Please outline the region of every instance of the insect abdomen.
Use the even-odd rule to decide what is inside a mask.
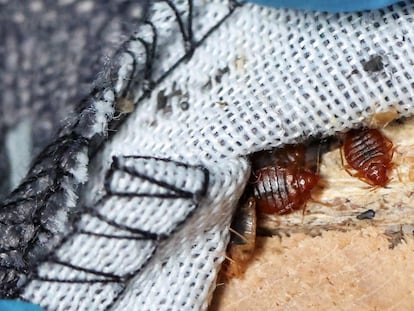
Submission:
[[[264,213],[281,215],[289,213],[302,208],[310,196],[311,191],[317,183],[320,178],[315,174],[307,171],[278,166],[261,168],[254,173],[258,177],[254,182],[254,196],[256,199],[257,208]]]
[[[388,181],[388,170],[391,168],[392,152],[393,143],[380,133],[382,132],[375,129],[367,129],[365,130],[352,130],[346,134],[343,147],[345,158],[349,165],[358,172],[357,176],[360,175],[361,179],[374,186],[385,186]]]

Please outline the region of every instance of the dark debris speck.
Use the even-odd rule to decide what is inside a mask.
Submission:
[[[357,219],[360,220],[370,220],[374,218],[376,213],[374,210],[370,209],[356,216]]]
[[[383,70],[384,66],[384,64],[380,55],[375,55],[377,56],[373,56],[366,62],[361,62],[363,67],[364,71],[369,72],[377,72]]]

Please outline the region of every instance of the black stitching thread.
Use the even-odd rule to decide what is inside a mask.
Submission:
[[[193,166],[188,164],[167,159],[144,156],[124,156],[123,160],[135,159],[138,160],[153,160],[171,164],[175,166],[197,171],[201,173],[202,182],[199,188],[192,193],[178,188],[168,183],[159,181],[136,170],[127,170],[120,158],[114,157],[113,162],[105,176],[106,189],[107,193],[91,207],[84,207],[81,211],[83,215],[87,214],[100,220],[115,228],[131,233],[131,235],[113,235],[87,231],[77,228],[61,242],[54,252],[52,252],[44,262],[66,266],[74,270],[89,273],[101,277],[97,279],[79,278],[69,279],[49,278],[41,276],[36,272],[29,272],[26,284],[33,280],[49,282],[72,283],[120,283],[123,287],[111,305],[119,298],[125,289],[125,285],[138,273],[146,266],[155,253],[158,247],[160,242],[168,238],[177,230],[192,216],[198,205],[196,200],[201,198],[200,196],[206,193],[209,180],[209,172],[204,166]],[[177,198],[189,200],[193,202],[193,208],[184,218],[177,223],[170,234],[159,234],[140,229],[132,228],[108,218],[97,211],[97,207],[103,204],[109,199],[113,198],[110,182],[116,171],[122,172],[126,172],[132,176],[138,177],[162,188],[176,191]],[[137,269],[123,275],[120,275],[82,267],[58,259],[56,254],[62,245],[70,240],[76,234],[83,234],[111,239],[146,240],[153,243],[152,249]],[[162,198],[161,194],[152,194],[148,197],[153,197]],[[135,197],[141,197],[138,193]],[[133,192],[130,197],[134,197]]]

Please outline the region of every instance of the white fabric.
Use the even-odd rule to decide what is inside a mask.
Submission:
[[[374,113],[395,109],[404,117],[413,114],[414,56],[414,2],[406,2],[381,11],[349,14],[331,14],[272,9],[251,5],[239,7],[196,48],[191,58],[179,64],[151,91],[150,96],[139,101],[135,110],[90,164],[88,183],[79,200],[112,221],[139,230],[150,231],[163,239],[116,239],[78,233],[63,244],[58,253],[59,259],[75,265],[127,277],[129,281],[115,280],[111,283],[83,283],[32,281],[25,290],[24,297],[50,310],[206,310],[213,290],[217,273],[224,256],[231,216],[249,176],[248,154],[313,137],[328,136],[368,122]],[[185,54],[180,31],[173,12],[164,1],[153,5],[151,20],[157,28],[158,49],[153,68],[154,82]],[[227,1],[194,1],[194,37],[196,43],[230,11]],[[44,263],[38,272],[45,277],[67,279],[88,279],[105,278],[54,263]],[[82,215],[78,229],[110,235],[132,235],[131,230],[123,230],[92,215]],[[126,53],[115,86],[117,93],[124,89],[133,66],[131,55]],[[375,55],[381,55],[385,68],[377,72],[366,72],[362,64]],[[137,70],[143,70],[144,48],[136,41],[129,44],[129,50],[140,60]],[[150,27],[143,25],[136,35],[152,39]],[[135,87],[135,101],[145,90],[143,81],[138,81]],[[177,7],[184,17],[188,11],[187,4],[179,2]],[[165,104],[160,106],[160,96],[167,96]],[[111,114],[112,110],[105,108],[101,114]],[[112,196],[103,200],[109,189]],[[203,193],[203,183],[208,183],[207,189]],[[129,195],[116,197],[115,192]]]

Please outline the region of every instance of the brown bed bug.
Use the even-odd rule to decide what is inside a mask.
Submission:
[[[257,209],[263,213],[284,215],[303,208],[311,196],[311,192],[318,182],[319,178],[318,174],[307,167],[306,159],[306,149],[304,145],[289,145],[284,148],[277,151],[272,154],[272,164],[260,167],[254,166],[251,181],[253,188],[253,195],[256,200]]]
[[[263,213],[284,215],[303,208],[311,196],[311,192],[319,180],[319,176],[313,172],[293,166],[278,166],[265,167],[254,172],[253,184],[254,184],[253,194],[256,200],[257,209]]]
[[[282,165],[286,165],[295,164],[301,167],[305,165],[306,154],[306,150],[305,145],[301,144],[296,144],[298,145],[287,145],[283,148],[281,149],[275,150],[273,154],[274,162],[276,164]]]
[[[341,149],[341,158],[342,162],[344,157],[349,166],[344,165],[346,171],[352,176],[356,177],[372,186],[378,186],[385,187],[389,180],[388,174],[390,169],[392,168],[393,147],[393,143],[378,130],[376,129],[355,129],[346,133],[344,139]],[[348,169],[348,166],[357,172],[352,174]]]
[[[283,148],[273,150],[269,151],[263,151],[255,153],[251,159],[252,161],[252,166],[254,170],[260,168],[271,166],[280,165],[284,166],[288,165],[295,164],[301,167],[305,165],[306,151],[306,147],[302,144],[295,145],[287,145]]]
[[[257,218],[256,217],[256,206],[254,198],[251,197],[241,204],[237,210],[230,229],[231,233],[231,237],[227,251],[227,260],[224,264],[223,269],[224,276],[228,279],[235,277],[240,277],[245,271],[253,255],[255,247]]]

